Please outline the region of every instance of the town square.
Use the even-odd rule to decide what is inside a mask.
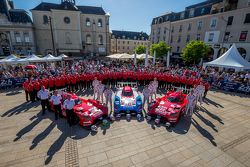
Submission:
[[[196,167],[250,167],[250,35],[250,0],[196,0],[181,2],[175,2],[171,0],[143,1],[122,0],[118,2],[107,0],[98,1],[62,0],[32,1],[26,5],[24,0],[0,0],[0,167],[43,167],[94,167],[98,166],[121,167],[159,167],[189,166]]]

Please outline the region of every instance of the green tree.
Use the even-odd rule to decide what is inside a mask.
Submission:
[[[170,50],[170,46],[167,46],[165,42],[161,41],[161,42],[154,44],[151,45],[150,50],[150,55],[154,56],[153,55],[155,50],[156,52],[156,57],[158,58],[162,58],[165,54],[166,56],[169,50]]]
[[[135,50],[137,54],[141,54],[146,53],[146,46],[144,45],[138,45],[135,49]]]
[[[210,47],[202,41],[192,41],[188,43],[185,48],[183,48],[181,56],[185,64],[189,64],[194,63],[194,64],[199,63],[201,58],[205,58],[207,57],[210,50]]]

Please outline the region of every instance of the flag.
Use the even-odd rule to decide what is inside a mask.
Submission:
[[[153,64],[154,65],[155,65],[156,57],[156,51],[154,51]]]
[[[147,47],[146,52],[145,63],[145,67],[148,67],[148,49]]]

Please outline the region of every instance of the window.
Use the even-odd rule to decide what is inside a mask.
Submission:
[[[248,32],[249,31],[242,31],[240,35],[239,41],[246,41],[247,36]]]
[[[250,0],[248,0],[247,6],[249,7],[250,5]]]
[[[173,26],[171,32],[173,33],[174,32],[174,28]]]
[[[21,38],[20,33],[16,32],[15,34],[15,38],[17,43],[21,43]]]
[[[198,24],[198,30],[201,30],[202,28],[202,21],[199,21]]]
[[[104,36],[100,35],[98,37],[98,43],[99,45],[103,45],[103,37]]]
[[[102,27],[102,19],[98,19],[98,25],[97,23],[98,27]]]
[[[118,44],[120,44],[120,41],[118,41]]]
[[[87,27],[91,26],[91,22],[89,18],[86,18],[86,26],[89,26]]]
[[[48,16],[44,15],[43,18],[43,24],[48,24],[49,21]]]
[[[24,34],[24,39],[25,43],[29,43],[30,41],[29,33],[27,32],[25,33]]]
[[[129,51],[129,46],[127,48]]]
[[[190,40],[190,35],[188,33],[186,41],[187,42],[191,41]]]
[[[227,21],[227,25],[232,25],[234,16],[229,16]]]
[[[179,32],[182,32],[182,25],[180,25],[179,30]]]
[[[173,43],[173,36],[171,36],[170,43]]]
[[[216,28],[217,24],[217,20],[218,19],[214,18],[211,20],[210,27],[211,28]]]
[[[65,35],[65,39],[66,39],[65,43],[68,44],[72,44],[71,39],[71,37],[70,32],[66,32]]]
[[[198,33],[196,39],[199,40],[201,40],[201,35],[199,34]]]
[[[202,8],[201,10],[201,14],[204,14],[205,12],[205,8]]]
[[[161,28],[158,28],[158,34],[160,34],[161,30]]]
[[[163,38],[163,41],[167,40],[166,39],[165,35]]]
[[[214,37],[214,33],[209,33],[209,35],[208,42],[212,42]]]
[[[127,44],[129,44],[129,41],[127,41]]]
[[[134,36],[134,40],[138,39],[136,38],[138,37]]]
[[[189,13],[189,17],[193,17],[194,15],[194,9],[191,9]]]
[[[136,45],[136,42],[134,42],[134,45]],[[154,41],[154,38],[153,39]]]
[[[180,43],[181,41],[181,36],[178,36],[178,38],[177,42]]]
[[[123,34],[122,38],[125,39],[126,38]]]
[[[92,43],[91,36],[92,35],[87,35],[86,38],[86,43],[89,45]]]
[[[192,24],[190,22],[188,26],[188,31],[190,31],[192,26]]]
[[[64,17],[64,22],[67,24],[71,23],[70,22],[70,18],[68,17]]]
[[[180,51],[180,47],[178,45],[177,48],[176,52],[179,52]]]
[[[120,46],[118,46],[118,51],[120,48]]]
[[[184,19],[185,13],[183,11],[180,15],[180,19]]]
[[[123,41],[123,44],[125,44],[125,41]]]
[[[230,32],[225,32],[224,39],[225,42],[229,42],[228,41],[230,37]]]
[[[250,23],[250,13],[246,14],[245,20],[244,23]]]
[[[125,49],[124,45],[123,47],[123,51]]]
[[[164,30],[164,34],[166,34],[167,28],[165,26]]]

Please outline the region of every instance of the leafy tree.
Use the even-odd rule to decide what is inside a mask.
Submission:
[[[137,54],[141,54],[146,53],[146,46],[144,45],[138,45],[135,49],[135,50]]]
[[[201,58],[205,58],[207,57],[210,50],[210,47],[202,41],[192,41],[188,43],[185,48],[183,48],[181,57],[185,63],[185,64],[189,64],[194,63],[194,64],[199,63]]]
[[[161,42],[154,44],[151,45],[150,50],[150,55],[153,55],[155,50],[156,52],[156,57],[158,58],[162,58],[165,54],[166,56],[169,50],[170,50],[170,46],[167,46],[165,42],[161,41]]]

